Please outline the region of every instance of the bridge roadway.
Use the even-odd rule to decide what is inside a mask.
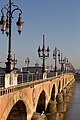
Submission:
[[[55,102],[59,103],[62,102],[62,97],[66,95],[67,91],[70,87],[71,84],[75,81],[74,74],[72,73],[64,73],[66,74],[59,75],[55,77],[51,77],[46,79],[42,79],[32,82],[28,82],[20,84],[10,87],[3,89],[5,88],[1,88],[0,91],[0,120],[33,120],[34,116],[35,111],[36,112],[41,114],[43,112],[41,111],[48,112],[53,112],[54,108],[50,109],[50,106]]]

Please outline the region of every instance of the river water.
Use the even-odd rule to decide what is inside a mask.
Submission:
[[[79,80],[75,82],[75,85],[73,90],[73,94],[71,102],[68,113],[67,114],[67,119],[65,120],[80,120],[80,81]]]
[[[57,105],[57,112],[54,114],[46,115],[47,118],[45,119],[50,120],[80,120],[80,81],[78,80],[79,81],[75,81],[74,85],[75,86],[70,88],[72,89],[70,89],[68,94],[66,98],[64,99],[64,103],[60,104]]]

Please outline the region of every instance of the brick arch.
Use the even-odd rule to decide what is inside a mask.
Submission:
[[[50,99],[54,101],[55,99],[56,87],[54,83],[52,86]]]
[[[63,83],[62,81],[63,87],[64,89],[65,86],[65,81],[63,77]]]
[[[26,113],[28,113],[28,115],[31,114],[30,110],[31,111],[30,101],[29,98],[27,96],[24,97],[21,95],[21,91],[16,93],[16,94],[14,94],[10,97],[10,99],[7,101],[6,106],[4,112],[1,118],[3,120],[4,119],[4,120],[7,120],[7,118],[14,105],[16,104],[17,102],[21,100],[23,102],[26,108]],[[20,94],[19,93],[20,93]],[[23,98],[22,97],[23,97]],[[27,116],[26,117],[27,117]]]
[[[21,100],[17,101],[16,103],[12,108],[7,118],[7,120],[14,120],[16,117],[16,120],[24,120],[22,119],[27,120],[27,116],[26,107],[23,101]]]
[[[58,93],[62,92],[61,91],[61,81],[59,81],[58,84]]]
[[[42,111],[45,111],[45,104],[46,100],[45,91],[43,90],[40,94],[39,98],[37,103],[36,112],[42,113]]]
[[[45,101],[46,99],[45,104],[45,110],[47,108],[47,104],[48,104],[50,97],[48,89],[47,91],[46,88],[41,88],[43,89],[34,90],[36,91],[35,95],[36,93],[35,98],[35,112],[36,110],[36,109],[40,95],[42,92],[43,90],[45,93]],[[37,91],[38,91],[38,92],[37,93]]]

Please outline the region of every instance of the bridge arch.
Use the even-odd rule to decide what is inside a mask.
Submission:
[[[40,94],[37,105],[36,110],[36,112],[41,113],[43,112],[41,111],[45,111],[46,101],[46,97],[44,89]]]
[[[51,98],[50,99],[54,101],[55,99],[55,90],[56,92],[55,84],[53,84],[51,94]]]
[[[59,81],[58,88],[58,93],[60,93],[61,85],[61,81]]]
[[[23,101],[20,100],[16,102],[16,103],[12,108],[7,118],[7,120],[15,120],[16,117],[16,120],[27,120],[27,116],[26,107]]]
[[[7,103],[6,106],[2,115],[1,120],[5,119],[4,120],[8,120],[9,119],[8,117],[10,113],[14,106],[20,103],[20,102],[23,103],[24,109],[26,107],[26,119],[23,120],[27,120],[27,118],[29,118],[31,114],[32,106],[31,106],[31,103],[30,103],[31,101],[30,100],[26,93],[24,92],[24,94],[22,94],[22,91],[19,92],[17,92],[17,94],[14,94],[12,96],[10,96],[10,98],[8,99],[8,101],[6,101]],[[11,120],[15,120],[15,119],[11,119]],[[19,119],[19,120],[22,120],[22,119]],[[5,116],[5,115],[7,115]],[[8,109],[9,108],[9,109]],[[16,119],[17,120],[17,119]]]
[[[62,85],[64,89],[65,83],[63,78],[63,82]]]

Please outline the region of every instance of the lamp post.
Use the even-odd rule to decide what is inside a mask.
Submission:
[[[39,65],[38,61],[36,59],[35,67],[38,67]]]
[[[75,69],[73,65],[71,63],[71,72],[75,73]]]
[[[35,64],[36,69],[36,73],[38,73],[38,70],[39,64],[37,60]]]
[[[15,69],[15,65],[17,64],[17,59],[15,57],[15,52],[14,55],[14,59],[12,60],[13,64],[13,69]]]
[[[57,72],[57,56],[60,51],[55,47],[55,49],[53,51],[53,58],[55,61],[55,72]]]
[[[13,4],[12,0],[9,0],[9,3],[1,9],[2,17],[1,18],[0,25],[2,33],[3,35],[5,31],[6,33],[6,34],[9,38],[8,51],[8,55],[6,65],[6,72],[9,73],[10,73],[12,69],[11,65],[12,67],[12,62],[11,47],[11,32],[12,26],[11,28],[12,24],[13,14],[15,11],[19,11],[19,17],[17,22],[16,23],[16,24],[18,27],[19,36],[22,31],[22,28],[23,24],[21,14],[22,14],[22,10],[16,5]],[[4,9],[6,12],[6,18],[4,15]],[[12,9],[13,6],[14,9]]]
[[[68,58],[65,57],[64,60],[65,68],[65,72],[67,72],[67,68],[68,62]]]
[[[69,62],[67,66],[68,70],[68,72],[75,72],[75,70],[72,64]]]
[[[61,55],[59,51],[58,58],[59,60],[59,64],[61,64],[61,72],[65,71],[64,70],[64,60],[61,52]]]
[[[28,69],[30,62],[29,57],[28,56],[25,60],[25,64],[27,64],[27,71],[28,73]]]
[[[42,67],[43,65],[42,70],[42,74],[46,73],[45,72],[45,58],[46,60],[49,56],[49,52],[50,50],[49,49],[49,45],[46,50],[45,45],[45,35],[43,35],[43,46],[41,50],[40,45],[38,49],[38,54],[41,59],[43,59],[43,63]]]

